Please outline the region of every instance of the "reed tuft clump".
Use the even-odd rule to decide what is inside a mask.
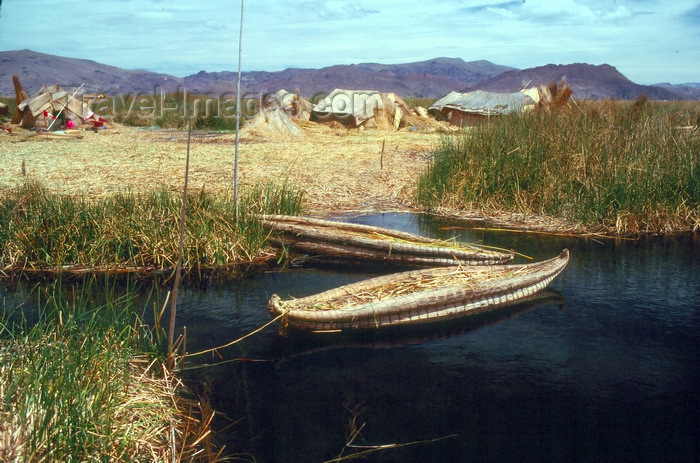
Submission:
[[[53,194],[43,185],[34,181],[29,181],[0,196],[0,268],[7,274],[36,270],[60,272],[68,269],[107,270],[114,272],[132,270],[154,271],[171,269],[177,263],[179,220],[182,199],[179,194],[165,190],[143,193],[122,192],[97,200]],[[186,222],[183,262],[184,270],[214,269],[254,261],[265,255],[266,238],[256,214],[282,211],[287,214],[296,214],[300,212],[303,193],[286,186],[253,187],[242,193],[240,217],[236,217],[233,198],[229,194],[213,195],[203,190],[189,195]]]
[[[504,116],[460,136],[445,138],[435,151],[433,160],[419,179],[418,202],[429,209],[437,207],[495,209],[549,215],[585,224],[590,229],[602,229],[619,234],[656,233],[700,229],[700,132],[697,125],[700,109],[697,103],[651,102],[642,97],[634,102],[588,102],[558,111],[539,111]]]
[[[96,461],[196,461],[207,461],[203,449],[203,422],[183,395],[184,389],[180,381],[165,369],[155,328],[149,328],[133,310],[131,296],[111,297],[102,305],[90,302],[91,292],[83,289],[67,297],[61,285],[57,282],[38,292],[36,313],[3,314],[0,318],[0,461],[65,462]]]

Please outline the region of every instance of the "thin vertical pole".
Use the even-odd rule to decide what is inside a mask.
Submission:
[[[170,319],[168,335],[168,363],[170,370],[174,369],[174,354],[173,349],[177,299],[180,281],[184,247],[184,240],[185,224],[187,204],[188,183],[190,156],[190,145],[192,129],[192,117],[190,114],[188,124],[187,152],[186,159],[184,185],[180,218],[178,258],[177,260],[175,278],[172,294],[171,304]]]
[[[242,45],[243,20],[244,6],[244,1],[242,0],[241,1],[240,25],[239,32],[238,65],[237,97],[236,110],[236,125],[235,148],[234,171],[234,193],[235,215],[236,219],[238,219],[239,213],[238,188],[238,169],[239,147],[239,136],[241,112],[241,67]]]
[[[62,107],[58,113],[53,119],[47,129],[48,130],[50,130],[60,115],[71,101],[77,92],[81,90],[84,85],[84,83],[73,92],[70,97],[67,101]]]

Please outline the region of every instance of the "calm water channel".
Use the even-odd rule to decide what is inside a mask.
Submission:
[[[209,381],[212,406],[223,415],[216,426],[236,423],[218,435],[231,452],[250,462],[321,462],[336,457],[343,449],[354,411],[361,432],[354,443],[363,446],[417,443],[372,454],[366,461],[387,462],[579,462],[700,461],[700,238],[652,239],[633,242],[544,236],[520,233],[466,231],[427,217],[404,214],[388,214],[349,218],[353,222],[383,226],[432,236],[510,248],[538,260],[555,256],[565,247],[571,250],[571,263],[541,300],[474,321],[396,332],[389,336],[280,338],[275,325],[214,357],[193,359],[192,365],[228,361],[217,366],[190,370],[186,375],[195,382]],[[189,352],[223,344],[249,332],[271,320],[265,308],[271,294],[299,297],[375,275],[364,269],[307,268],[261,274],[237,282],[213,283],[181,291],[178,326],[186,325]],[[344,455],[360,450],[346,449]]]

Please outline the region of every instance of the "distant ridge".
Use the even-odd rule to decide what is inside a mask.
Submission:
[[[614,67],[607,64],[599,65],[593,65],[582,63],[575,63],[566,65],[557,65],[553,64],[521,70],[513,70],[507,71],[493,78],[469,87],[464,90],[473,90],[477,89],[496,92],[508,92],[517,91],[524,86],[530,87],[548,84],[552,82],[560,82],[563,78],[572,89],[574,98],[581,99],[609,99],[628,100],[635,99],[641,95],[646,95],[649,99],[658,100],[669,100],[682,99],[683,97],[667,88],[635,84],[624,76]]]
[[[385,92],[394,92],[402,96],[413,96],[431,98],[438,98],[455,89],[474,84],[495,76],[513,68],[497,65],[485,60],[467,62],[457,58],[438,58],[430,60],[405,64],[385,65],[377,63],[366,63],[346,65],[337,65],[316,69],[289,68],[278,72],[245,72],[242,78],[242,85],[248,92],[275,92],[282,88],[292,91],[299,90],[302,95],[309,97],[319,93],[329,93],[336,88],[369,89]],[[214,91],[231,90],[236,77],[232,72],[208,73],[202,72],[182,79],[185,86],[193,91],[206,93]]]
[[[467,62],[461,59],[444,57],[412,63],[392,64],[366,63],[330,66],[319,69],[290,68],[277,72],[255,71],[242,73],[242,93],[274,92],[283,88],[290,91],[298,90],[306,97],[329,92],[336,88],[367,89],[396,93],[403,97],[439,98],[450,92],[479,89],[494,91],[518,91],[523,84],[536,85],[559,81],[563,76],[574,90],[574,97],[582,99],[634,99],[642,93],[652,99],[685,99],[700,100],[700,84],[644,86],[633,83],[613,67],[606,64],[596,66],[583,63],[560,65],[553,64],[521,70],[481,60]],[[25,90],[31,95],[43,85],[58,84],[67,87],[76,87],[83,83],[86,92],[112,94],[143,93],[154,94],[165,82],[167,91],[173,91],[180,87],[191,93],[216,94],[235,92],[237,75],[233,72],[201,72],[185,77],[181,77],[141,70],[127,70],[89,60],[63,57],[27,50],[0,52],[0,95],[15,96],[11,76],[17,73]]]

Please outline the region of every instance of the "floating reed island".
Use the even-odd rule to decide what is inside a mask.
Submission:
[[[273,215],[262,215],[261,219],[262,225],[271,231],[268,242],[296,253],[317,256],[321,258],[368,263],[379,263],[410,266],[490,265],[511,262],[515,256],[513,251],[487,249],[483,247],[439,240],[418,235],[374,226],[295,216]]]
[[[289,327],[306,331],[325,332],[349,330],[372,330],[384,327],[416,324],[458,318],[481,313],[519,302],[546,288],[567,266],[569,259],[569,249],[564,249],[558,257],[536,263],[483,266],[464,266],[442,267],[409,271],[382,276],[343,286],[303,298],[282,300],[278,295],[273,294],[268,304],[268,309],[271,314],[282,318],[283,333]]]

